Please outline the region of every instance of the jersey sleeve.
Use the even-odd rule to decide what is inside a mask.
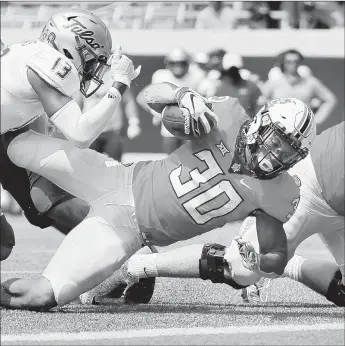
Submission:
[[[160,69],[160,70],[155,71],[152,76],[152,84],[155,84],[165,82],[169,82],[169,81],[166,74],[166,70],[164,70]]]
[[[27,66],[33,70],[43,79],[50,85],[61,92],[63,94],[71,98],[80,88],[80,83],[78,74],[77,70],[73,64],[66,57],[60,53],[54,50],[44,51],[38,53],[28,59]]]
[[[298,206],[300,198],[300,190],[299,186],[300,182],[297,178],[286,172],[273,179],[261,181],[266,185],[260,192],[259,199],[260,210],[261,209],[269,215],[279,220],[284,223],[290,219],[295,212]]]
[[[237,133],[242,124],[246,121],[250,119],[244,109],[240,104],[237,98],[231,98],[231,96],[228,100],[221,102],[213,103],[213,110],[218,117],[219,121],[218,124],[218,128],[228,133],[232,132],[233,134]]]

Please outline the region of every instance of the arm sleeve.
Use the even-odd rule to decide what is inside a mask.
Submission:
[[[100,135],[104,128],[115,112],[121,100],[121,94],[117,89],[112,87],[102,99],[94,106],[86,112],[83,115],[78,105],[74,100],[72,100],[59,110],[50,118],[53,123],[64,135],[67,139],[74,143],[74,145],[82,148],[86,148]]]

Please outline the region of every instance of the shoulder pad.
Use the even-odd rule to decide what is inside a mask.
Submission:
[[[49,84],[66,96],[71,97],[80,89],[80,83],[78,73],[73,63],[69,61],[66,57],[56,50],[51,49],[47,50],[43,50],[28,59],[27,66],[34,70],[37,74]]]

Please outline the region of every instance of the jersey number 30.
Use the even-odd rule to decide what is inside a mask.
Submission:
[[[217,217],[223,216],[231,212],[242,202],[242,198],[236,191],[228,180],[224,179],[212,186],[208,189],[182,204],[187,212],[197,224],[204,224]],[[180,166],[173,170],[170,174],[170,180],[177,197],[180,198],[199,188],[201,183],[205,183],[218,175],[222,175],[224,174],[222,170],[219,166],[210,150],[204,150],[195,154],[193,154],[207,165],[207,169],[201,172],[196,168],[189,172],[191,179],[182,184],[181,178],[182,167]],[[222,194],[226,194],[228,201],[220,207],[201,213],[198,209]]]

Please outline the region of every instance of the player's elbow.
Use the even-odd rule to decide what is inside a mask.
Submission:
[[[338,101],[335,95],[331,92],[330,91],[324,99],[324,103],[328,105],[330,109],[334,109],[337,105]]]
[[[273,252],[265,254],[260,256],[260,270],[264,273],[268,275],[273,275],[273,276],[277,275],[279,276],[283,274],[288,261],[287,259],[287,255],[286,251],[276,251],[278,252]]]

